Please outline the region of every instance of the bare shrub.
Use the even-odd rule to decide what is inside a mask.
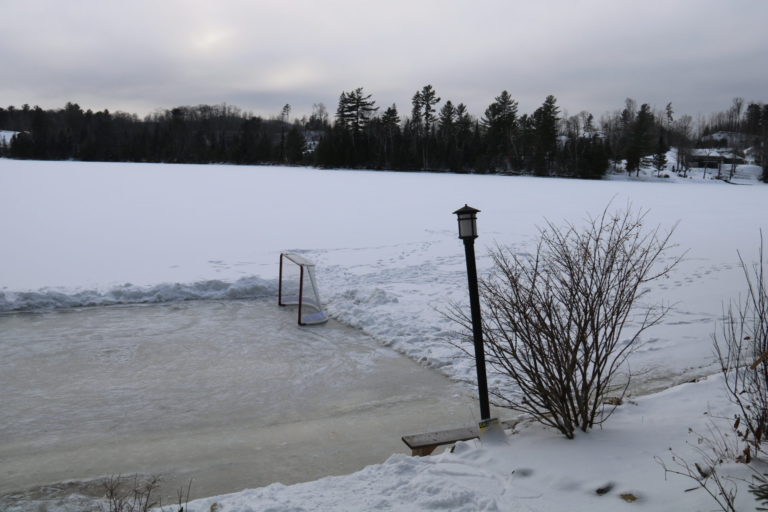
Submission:
[[[687,458],[674,453],[671,454],[673,466],[669,466],[659,457],[655,457],[656,462],[660,464],[665,472],[665,478],[668,473],[683,476],[696,482],[697,486],[689,491],[698,488],[703,489],[717,504],[723,512],[736,512],[735,503],[739,485],[739,479],[723,474],[720,470],[721,464],[734,461],[738,452],[738,447],[728,435],[723,433],[718,426],[711,424],[708,433],[703,435],[690,430],[697,438],[694,447],[697,453],[699,461],[692,462]]]
[[[136,475],[129,477],[119,475],[106,478],[101,482],[104,489],[106,505],[101,508],[105,512],[148,512],[157,506],[161,512],[166,512],[161,500],[154,498],[159,492],[161,477],[154,475],[143,477]],[[183,512],[188,504],[191,490],[192,481],[190,480],[186,490],[182,487],[177,490],[177,504],[168,511],[175,509],[176,512]]]
[[[738,408],[733,427],[745,445],[739,460],[748,463],[763,449],[763,443],[766,438],[768,427],[768,292],[764,271],[764,254],[763,241],[761,232],[758,264],[747,265],[739,252],[739,260],[743,269],[746,283],[746,296],[729,304],[721,326],[721,332],[713,334],[715,351],[719,360],[729,398]]]
[[[613,213],[607,207],[598,217],[588,217],[583,229],[568,222],[563,228],[548,221],[539,231],[539,240],[534,255],[519,255],[512,248],[500,246],[492,252],[493,270],[480,284],[485,345],[489,366],[509,377],[519,389],[520,396],[494,390],[496,405],[527,413],[541,423],[552,426],[571,439],[576,429],[585,431],[605,420],[615,408],[603,403],[609,395],[624,398],[629,382],[629,373],[618,379],[628,356],[636,346],[642,333],[662,319],[669,308],[662,305],[639,307],[636,301],[648,291],[641,288],[644,284],[668,274],[680,258],[663,259],[670,246],[671,231],[661,234],[660,228],[644,231],[646,212],[628,208]],[[453,304],[447,315],[471,333],[471,320],[463,308]]]
[[[768,474],[762,474],[758,473],[753,478],[754,482],[749,485],[749,491],[762,506],[758,506],[755,510],[762,511],[768,511],[768,508],[764,508],[768,505]]]
[[[110,476],[103,481],[108,512],[146,512],[159,504],[154,499],[153,494],[159,489],[160,477],[156,476],[152,476],[145,478],[140,478],[136,475],[132,477],[123,477],[119,475],[117,476]]]

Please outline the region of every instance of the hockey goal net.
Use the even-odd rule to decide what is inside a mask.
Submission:
[[[298,325],[310,325],[324,323],[329,319],[323,310],[315,277],[315,264],[298,254],[288,253],[280,253],[280,265],[278,299],[279,306],[298,305]]]

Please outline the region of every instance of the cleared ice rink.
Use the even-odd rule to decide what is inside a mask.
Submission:
[[[279,308],[272,300],[233,300],[83,308],[41,313],[0,314],[0,497],[21,493],[26,499],[102,491],[95,479],[108,475],[161,474],[164,478],[164,504],[192,478],[192,497],[209,496],[279,482],[287,484],[355,471],[369,464],[381,462],[394,452],[408,452],[400,440],[401,435],[477,422],[478,410],[471,391],[387,348],[358,331],[332,321],[323,326],[297,327],[295,308]],[[71,485],[53,484],[72,480],[79,481]]]

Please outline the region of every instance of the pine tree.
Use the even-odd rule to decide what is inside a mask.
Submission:
[[[548,95],[541,107],[534,112],[532,119],[533,124],[534,146],[533,162],[534,166],[534,173],[538,175],[549,175],[551,171],[552,163],[557,147],[557,132],[559,107],[556,106],[556,98],[552,95]]]
[[[384,166],[389,167],[396,165],[396,161],[395,157],[396,151],[396,144],[400,137],[400,118],[395,103],[391,106],[387,108],[381,118],[382,132],[382,153],[384,161],[382,162]]]
[[[412,106],[410,122],[411,128],[420,138],[422,135],[422,126],[423,124],[422,119],[423,101],[421,91],[416,91],[412,98]]]
[[[423,124],[426,135],[430,135],[430,131],[436,119],[435,112],[435,105],[440,102],[440,98],[436,96],[436,92],[431,85],[427,85],[422,88],[421,94],[422,116]]]
[[[351,120],[350,101],[347,96],[347,92],[343,91],[342,92],[339,97],[337,109],[335,116],[336,120],[335,122],[336,126],[346,129],[351,126],[352,122]]]
[[[670,129],[674,121],[674,111],[672,107],[672,103],[670,102],[666,105],[665,109],[665,113],[667,129]]]
[[[457,155],[456,132],[456,108],[449,99],[440,110],[438,118],[438,153],[437,158],[441,161],[440,165],[452,170],[458,168]]]
[[[653,158],[654,166],[657,172],[657,177],[661,176],[661,172],[666,169],[667,161],[666,155],[668,148],[664,140],[663,136],[660,136],[658,142],[657,148]]]
[[[288,122],[290,114],[291,108],[290,104],[285,104],[282,109],[279,118],[281,124],[280,135],[280,163],[288,161],[286,142],[285,127]]]
[[[411,118],[412,130],[416,135],[416,151],[420,155],[422,163],[422,169],[427,169],[430,167],[429,160],[429,150],[433,126],[436,120],[435,111],[435,106],[440,100],[432,86],[433,85],[426,85],[421,90],[416,92],[412,99],[412,114]]]
[[[510,169],[513,158],[514,139],[517,131],[517,117],[518,103],[513,99],[505,89],[488,107],[481,122],[486,129],[486,137],[491,167],[499,166],[506,170]]]
[[[400,129],[400,123],[401,121],[395,104],[391,104],[393,105],[389,107],[385,111],[381,118],[382,125],[384,126],[386,132],[389,136],[393,136],[399,133]]]
[[[636,171],[639,176],[640,162],[641,158],[654,152],[653,140],[655,124],[653,115],[648,104],[643,104],[631,124],[628,145],[626,152],[627,168],[628,172]]]
[[[306,141],[298,125],[294,124],[288,133],[286,138],[285,149],[287,162],[291,164],[297,164],[301,162],[306,148]]]
[[[362,87],[359,87],[354,90],[349,92],[342,92],[340,96],[336,116],[337,124],[357,136],[361,133],[370,121],[373,115],[378,109],[375,105],[375,101],[371,100],[371,94],[365,94]]]
[[[450,135],[452,132],[456,118],[456,110],[452,102],[448,100],[441,109],[439,115],[439,129],[442,134]]]
[[[466,107],[463,103],[459,103],[456,107],[455,124],[455,138],[456,144],[455,169],[465,168],[474,166],[474,157],[480,142],[476,139],[477,133],[473,131],[474,122]]]

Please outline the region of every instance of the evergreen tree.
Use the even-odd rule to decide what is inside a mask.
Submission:
[[[455,121],[456,121],[456,110],[451,100],[448,100],[441,109],[439,115],[439,129],[443,136],[448,136],[452,133]]]
[[[480,144],[479,137],[479,133],[473,130],[474,122],[466,107],[463,103],[459,103],[456,107],[455,122],[455,170],[474,167],[474,161]]]
[[[351,128],[353,123],[352,119],[353,119],[350,107],[350,100],[348,99],[347,92],[342,91],[339,98],[336,114],[336,120],[335,122],[336,126],[346,129]]]
[[[365,94],[362,87],[358,87],[352,91],[341,94],[337,111],[337,121],[343,127],[357,136],[363,131],[370,121],[373,115],[378,109],[375,105],[375,101],[371,100],[372,94]]]
[[[660,176],[662,171],[666,169],[667,161],[666,154],[668,150],[668,147],[665,143],[663,136],[660,136],[658,142],[657,146],[656,151],[653,158],[654,166],[657,172],[657,177]]]
[[[655,130],[655,126],[654,117],[648,104],[643,104],[637,114],[630,126],[630,135],[626,152],[627,168],[628,172],[636,171],[639,176],[640,162],[641,158],[653,153],[654,149],[653,143]]]
[[[29,132],[23,131],[15,134],[11,139],[11,143],[8,151],[11,158],[22,159],[30,159],[35,158],[34,153],[34,142]]]
[[[317,158],[326,159],[318,163],[324,165],[358,167],[368,162],[371,142],[368,138],[367,128],[373,118],[374,113],[379,109],[375,105],[375,101],[371,99],[371,94],[366,94],[361,86],[349,92],[342,92],[337,109],[335,126],[328,135],[321,140],[320,145],[326,145],[321,150]]]
[[[280,125],[280,162],[287,162],[286,137],[285,133],[286,131],[286,126],[289,120],[291,108],[290,104],[285,104],[281,110],[281,113],[279,117]]]
[[[458,168],[456,140],[456,108],[449,99],[440,110],[438,118],[438,158],[441,162],[442,166],[452,170]]]
[[[764,104],[762,108],[761,125],[761,133],[759,141],[759,155],[758,153],[759,162],[763,168],[763,175],[762,177],[764,182],[768,183],[768,104]]]
[[[760,135],[762,122],[761,123],[762,111],[760,104],[754,103],[750,103],[746,110],[746,117],[745,128],[747,133],[754,136],[756,135]]]
[[[435,112],[435,105],[440,102],[440,98],[436,96],[436,93],[431,85],[425,85],[422,90],[422,97],[423,119],[425,130],[429,133],[436,119]]]
[[[385,110],[381,118],[382,132],[381,140],[383,163],[384,167],[397,167],[399,164],[399,158],[396,158],[396,149],[399,144],[401,135],[400,126],[401,121],[395,104],[393,104]]]
[[[514,142],[517,130],[517,115],[518,105],[505,89],[486,109],[482,122],[486,130],[486,137],[490,163],[493,168],[500,168],[507,170],[512,167]]]
[[[421,91],[418,89],[411,99],[412,105],[410,123],[410,127],[417,136],[421,137],[423,134],[422,130],[423,122],[422,116],[423,106],[423,101]]]
[[[430,167],[429,160],[429,150],[431,143],[432,128],[436,120],[435,111],[435,106],[440,100],[432,86],[433,85],[426,85],[421,90],[416,92],[412,99],[412,127],[413,131],[416,136],[416,150],[420,154],[422,162],[422,169],[427,169]]]
[[[559,107],[556,106],[556,98],[552,95],[548,95],[541,107],[534,112],[532,119],[533,123],[534,141],[534,152],[533,157],[534,173],[538,175],[550,175],[552,168],[552,164],[557,148],[557,132]]]
[[[666,105],[665,110],[665,114],[667,129],[670,129],[674,121],[674,112],[671,101]]]
[[[33,158],[45,160],[50,157],[49,153],[51,142],[51,138],[49,122],[49,116],[38,105],[33,109],[32,124]]]
[[[306,141],[298,124],[294,123],[287,135],[285,144],[286,158],[287,162],[291,164],[297,164],[301,162],[306,148]]]

